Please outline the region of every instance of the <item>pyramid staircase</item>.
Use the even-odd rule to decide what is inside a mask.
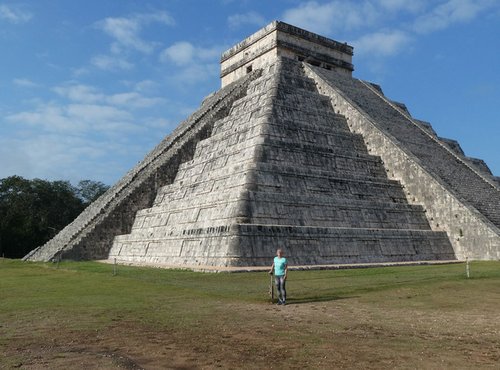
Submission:
[[[234,102],[229,115],[215,123],[211,136],[198,143],[192,160],[181,164],[173,183],[160,189],[152,207],[138,212],[130,234],[116,236],[110,257],[122,261],[180,265],[236,266],[266,265],[277,247],[286,248],[291,264],[320,264],[455,259],[454,253],[446,233],[432,231],[421,206],[409,204],[400,183],[388,179],[382,161],[369,154],[361,136],[350,131],[345,117],[334,112],[329,98],[319,94],[313,81],[305,76],[301,63],[282,57],[250,85],[245,96]]]
[[[329,97],[337,112],[345,115],[348,120],[350,128],[363,136],[370,152],[382,158],[387,172],[391,177],[396,178],[404,184],[407,197],[423,206],[434,230],[446,230],[458,259],[500,259],[500,188],[497,178],[493,176],[484,162],[477,159],[466,157],[456,141],[438,137],[429,124],[412,117],[404,105],[390,100],[385,96],[378,85],[363,81],[310,65],[305,65],[306,74],[313,79],[321,92]]]

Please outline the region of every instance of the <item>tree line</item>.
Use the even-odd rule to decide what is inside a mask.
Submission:
[[[91,203],[110,187],[101,182],[89,180],[82,180],[75,187],[68,181],[50,181],[38,179],[29,180],[19,176],[11,176],[0,180],[0,257],[11,258],[21,258],[33,249],[45,243],[71,222]]]

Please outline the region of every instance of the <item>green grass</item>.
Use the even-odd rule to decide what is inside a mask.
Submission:
[[[145,311],[159,305],[173,309],[165,320],[169,321],[176,308],[182,308],[191,302],[195,303],[190,310],[180,310],[184,321],[189,321],[191,316],[201,315],[199,307],[210,312],[210,306],[220,301],[230,301],[254,303],[268,303],[269,276],[265,273],[245,273],[227,274],[199,273],[187,271],[118,266],[114,277],[112,265],[89,262],[64,262],[59,264],[29,263],[5,259],[0,261],[0,286],[2,297],[0,308],[0,315],[29,315],[33,312],[46,311],[62,311],[78,315],[100,316],[117,313],[134,317],[143,317]],[[437,290],[452,289],[458,294],[477,294],[477,292],[466,292],[477,285],[480,291],[488,290],[500,282],[500,264],[496,262],[473,262],[471,266],[472,276],[466,280],[464,264],[438,266],[415,266],[323,271],[291,271],[288,282],[289,303],[302,303],[321,302],[359,297],[376,301],[383,295],[393,296],[397,295],[409,297],[418,295],[431,297]],[[429,303],[428,309],[435,309],[435,300],[421,299],[420,303],[425,309],[425,302]]]
[[[340,348],[356,345],[362,347],[370,342],[375,352],[379,344],[385,350],[379,359],[382,363],[387,356],[393,361],[402,352],[417,348],[423,351],[450,351],[443,339],[460,332],[463,319],[470,320],[478,315],[490,315],[492,321],[497,317],[500,300],[500,262],[471,262],[471,279],[465,278],[465,264],[430,266],[414,266],[324,271],[290,271],[287,286],[290,305],[278,311],[268,303],[269,274],[265,273],[199,273],[187,271],[119,266],[114,276],[114,266],[92,262],[27,263],[16,260],[0,259],[0,334],[0,355],[23,362],[30,356],[15,354],[14,343],[37,346],[53,337],[53,328],[67,333],[90,333],[130,325],[147,331],[149,336],[167,333],[179,343],[188,347],[191,340],[201,343],[197,351],[203,351],[203,343],[219,350],[227,357],[236,352],[242,362],[252,353],[275,353],[264,350],[259,338],[296,349],[288,365],[300,363],[307,367],[312,357],[315,362],[311,366],[323,366],[315,356],[330,356],[330,341],[336,341],[338,361],[342,360]],[[493,348],[499,343],[489,335],[494,332],[488,321],[473,324],[485,334],[484,340]],[[423,338],[435,329],[431,329],[432,320],[443,325],[431,348]],[[225,333],[234,340],[240,335],[248,336],[241,348],[235,349],[220,336]],[[275,325],[276,315],[286,317],[286,326]],[[52,361],[65,361],[64,353],[53,354]],[[485,364],[498,353],[491,349]],[[217,351],[208,356],[217,361]],[[450,355],[449,364],[454,364],[454,357]],[[355,341],[365,335],[365,342]],[[359,354],[356,361],[363,361]]]

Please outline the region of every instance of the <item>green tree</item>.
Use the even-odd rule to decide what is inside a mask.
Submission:
[[[0,256],[12,258],[20,258],[36,247],[45,243],[75,218],[89,203],[95,199],[108,188],[100,182],[94,182],[89,180],[81,181],[77,187],[73,187],[68,181],[49,181],[38,179],[28,180],[18,176],[12,176],[0,180]]]
[[[94,201],[101,195],[109,189],[109,187],[103,183],[98,181],[86,180],[81,180],[76,187],[76,193],[86,206]]]

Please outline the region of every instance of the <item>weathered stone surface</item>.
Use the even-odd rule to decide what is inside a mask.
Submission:
[[[223,54],[221,66],[224,87],[204,101],[199,111],[184,122],[136,167],[51,241],[25,258],[33,260],[47,260],[59,256],[76,259],[115,258],[119,261],[183,266],[255,266],[268,264],[276,248],[284,246],[291,263],[296,265],[437,260],[471,257],[483,259],[500,258],[500,202],[498,182],[481,161],[466,158],[456,142],[438,137],[429,123],[411,118],[405,104],[385,99],[380,86],[351,78],[351,47],[280,22],[274,22]]]
[[[331,69],[350,76],[353,70],[352,60],[353,48],[350,46],[279,21],[275,21],[247,38],[222,54],[221,61],[221,81],[223,86],[240,78],[253,69],[257,69],[273,63],[279,56],[307,61],[316,65]]]
[[[351,129],[363,136],[370,153],[380,156],[389,175],[403,184],[408,198],[411,202],[420,204],[424,207],[431,226],[435,230],[446,231],[454,248],[456,256],[461,259],[468,257],[478,259],[500,259],[500,188],[494,178],[470,163],[455,144],[451,150],[449,139],[446,144],[428,128],[422,127],[422,121],[415,120],[407,113],[384,97],[379,89],[374,89],[371,84],[352,78],[346,79],[340,74],[311,66],[306,66],[307,74],[315,80],[320,91],[329,96],[336,111],[346,116]]]
[[[401,185],[396,181],[388,180],[380,158],[369,155],[361,136],[351,133],[345,117],[335,113],[328,98],[320,95],[311,80],[305,76],[300,62],[280,58],[268,66],[260,78],[252,81],[245,97],[234,103],[230,115],[215,123],[212,136],[200,142],[191,161],[181,165],[175,181],[160,190],[153,207],[138,213],[131,233],[116,238],[109,257],[128,262],[138,261],[151,263],[228,266],[260,265],[267,264],[274,250],[281,246],[287,248],[291,263],[310,264],[453,259],[454,253],[446,234],[431,231],[422,207],[408,204]]]

